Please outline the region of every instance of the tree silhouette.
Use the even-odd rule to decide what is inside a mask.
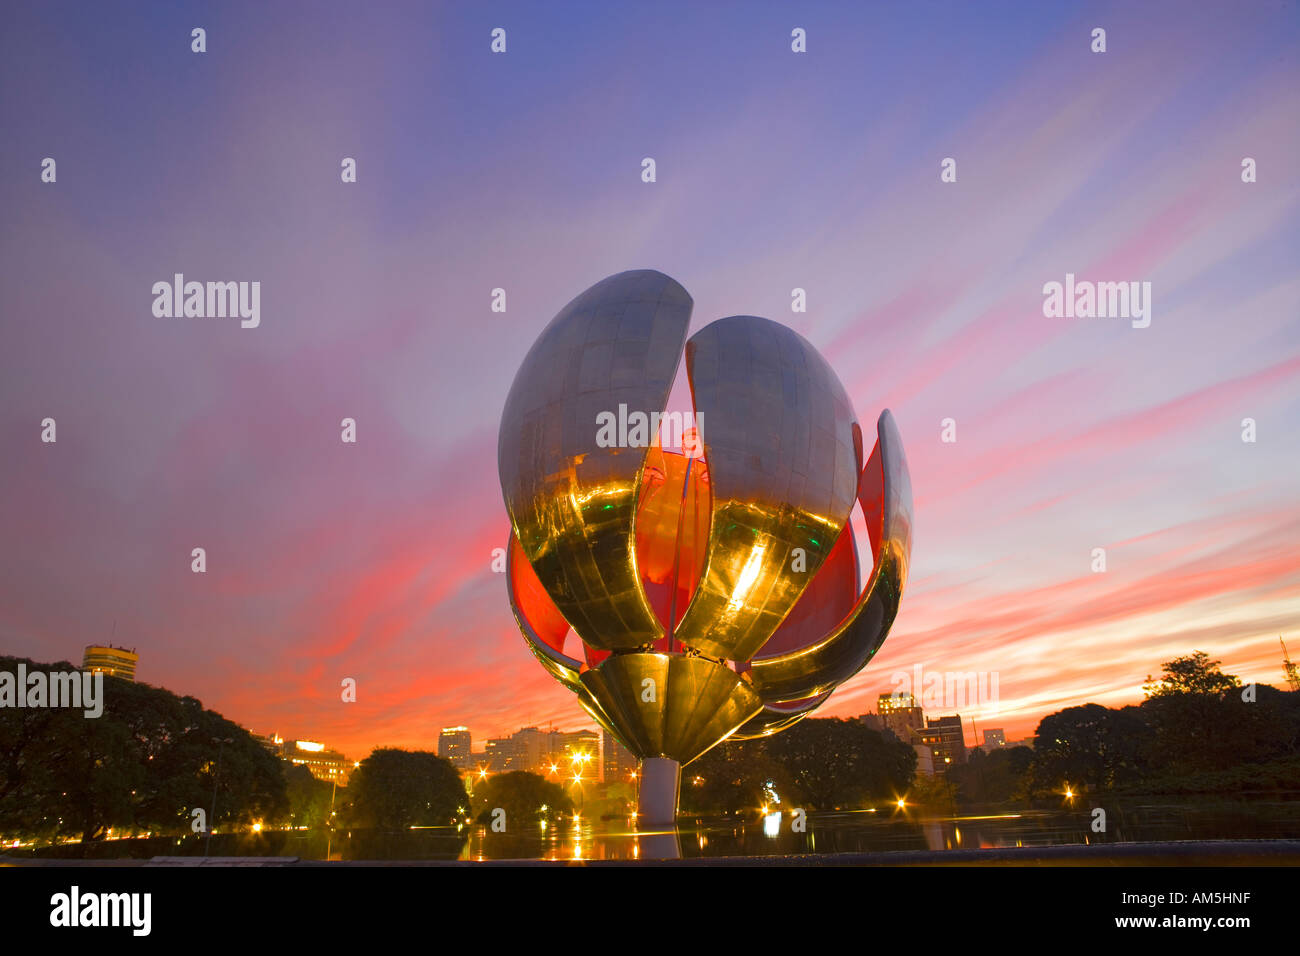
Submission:
[[[770,790],[780,796],[782,808],[826,809],[860,807],[877,800],[892,800],[906,790],[917,762],[914,749],[853,719],[809,718],[774,736],[757,740],[723,743],[682,769],[681,805],[684,812],[709,812],[755,810],[769,801],[765,794]]]
[[[1135,776],[1141,768],[1148,729],[1136,708],[1112,710],[1098,704],[1089,704],[1065,709],[1042,719],[1036,731],[1032,771],[1035,790],[1062,792],[1068,784],[1072,790],[1107,790]]]
[[[82,711],[57,708],[0,708],[0,831],[40,837],[77,836],[87,841],[102,838],[110,828],[190,833],[191,809],[210,810],[214,782],[218,784],[216,819],[208,823],[283,820],[288,808],[281,763],[245,730],[190,697],[180,697],[164,689],[105,676],[102,716],[87,719]],[[50,664],[0,656],[0,671],[16,672],[17,664],[25,662],[28,672],[78,671],[69,661]],[[215,781],[217,748],[214,738],[233,741],[222,748],[220,781]]]
[[[563,787],[537,774],[524,771],[512,771],[491,776],[476,786],[473,799],[478,822],[491,823],[493,811],[504,809],[507,832],[513,832],[526,825],[530,832],[544,819],[549,820],[572,813],[574,808],[572,800]]]
[[[390,829],[451,824],[459,820],[471,805],[457,769],[448,761],[429,752],[385,748],[373,751],[351,775],[348,790],[350,802],[347,817],[352,826]]]
[[[1221,661],[1211,661],[1205,652],[1197,651],[1190,655],[1179,657],[1164,663],[1162,677],[1157,680],[1148,675],[1143,688],[1148,699],[1184,695],[1201,695],[1222,697],[1232,690],[1241,686],[1241,682],[1236,676],[1223,673],[1220,668]]]
[[[1171,773],[1191,773],[1221,770],[1245,761],[1267,759],[1277,733],[1279,716],[1273,702],[1274,689],[1255,687],[1253,695],[1243,695],[1241,682],[1236,676],[1221,672],[1219,663],[1200,651],[1163,663],[1163,674],[1157,681],[1149,677],[1144,687],[1148,699],[1141,706],[1153,731],[1157,766]],[[1267,701],[1262,695],[1267,690]]]

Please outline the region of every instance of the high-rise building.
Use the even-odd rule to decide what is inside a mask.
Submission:
[[[942,742],[942,733],[936,728],[920,728],[914,732],[914,748],[918,755],[917,772],[933,775],[937,769],[942,770],[948,765],[944,763],[941,746]],[[928,757],[928,764],[924,761],[921,757]]]
[[[925,724],[921,707],[917,705],[912,694],[882,694],[878,696],[878,716],[885,728],[891,731],[902,741],[909,744],[915,743],[914,732],[923,728]]]
[[[522,728],[508,737],[492,738],[487,741],[485,748],[489,772],[496,773],[517,771],[538,772],[548,762],[555,744],[553,737],[554,732],[545,732],[534,726]]]
[[[983,746],[985,750],[992,750],[1002,748],[1006,746],[1005,734],[1003,728],[989,728],[984,731],[984,741]]]
[[[305,766],[318,779],[337,783],[341,786],[346,786],[354,766],[342,753],[326,748],[322,743],[306,740],[285,740],[283,759],[293,764]]]
[[[490,738],[484,744],[485,769],[494,774],[525,769],[521,764],[518,748],[513,736],[508,737]]]
[[[537,773],[552,755],[556,742],[551,732],[545,732],[536,727],[526,727],[517,732],[513,737],[519,766],[513,768]]]
[[[591,768],[583,774],[589,780],[600,778],[600,739],[594,731],[585,730],[568,733],[554,730],[544,731],[534,726],[522,728],[508,737],[491,738],[486,741],[483,757],[486,769],[492,773],[524,771],[550,776],[552,767],[557,767],[555,772],[570,774],[576,757],[581,757],[585,766]],[[475,767],[471,756],[470,768]]]
[[[601,741],[597,733],[588,729],[566,733],[557,733],[557,749],[552,751],[552,758],[566,765],[571,765],[577,757],[582,763],[584,768],[584,778],[595,780],[603,779],[603,766],[600,759]]]
[[[935,766],[937,770],[942,770],[948,766],[965,763],[967,755],[960,715],[926,719],[926,728],[916,731],[917,741],[929,747],[935,758]]]
[[[438,756],[448,760],[456,767],[463,770],[471,767],[472,752],[471,743],[471,734],[468,728],[463,726],[442,728],[439,736],[438,747]]]
[[[326,748],[324,744],[315,741],[286,739],[277,734],[265,735],[251,734],[261,745],[288,763],[303,766],[317,779],[346,786],[355,765],[339,752]]]
[[[912,746],[917,755],[916,773],[931,776],[935,775],[935,751],[928,745],[924,743],[917,743]]]
[[[135,650],[111,645],[90,645],[85,647],[83,658],[83,670],[102,673],[129,681],[134,681],[136,667],[139,657]]]
[[[600,739],[600,764],[605,782],[629,782],[632,778],[632,774],[638,771],[639,761],[624,745],[607,730],[603,730]]]

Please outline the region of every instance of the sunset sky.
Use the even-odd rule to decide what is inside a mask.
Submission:
[[[1281,685],[1279,634],[1300,658],[1300,20],[1295,3],[1078,6],[1059,4],[713,4],[412,4],[26,5],[8,10],[0,42],[0,343],[0,653],[79,662],[84,644],[113,640],[140,650],[139,680],[191,695],[252,730],[321,740],[359,759],[376,745],[434,748],[440,726],[468,724],[475,744],[526,725],[590,726],[577,704],[529,655],[490,559],[510,531],[496,469],[497,424],[515,369],[543,326],[576,294],[612,272],[653,267],[674,276],[696,299],[691,332],[726,314],[768,315],[807,336],[838,372],[868,433],[882,407],[894,411],[909,461],[916,509],[911,575],[892,634],[869,668],[838,690],[819,716],[867,713],[898,671],[996,671],[1000,704],[961,712],[1018,739],[1065,705],[1133,703],[1162,662],[1199,648],[1245,679]],[[261,321],[153,317],[151,286],[180,272],[189,279],[261,281]],[[1153,283],[1152,323],[1043,317],[1043,287],[1065,278]],[[358,444],[340,443],[341,418],[357,419]],[[342,157],[357,158],[358,183],[340,182]],[[807,29],[808,53],[790,52],[791,28]],[[807,289],[808,313],[791,313],[791,288]],[[489,32],[507,29],[507,53],[491,54]],[[940,183],[942,158],[957,159],[957,183]],[[489,311],[492,288],[507,289],[507,313]],[[357,703],[340,701],[342,678],[358,680]],[[193,547],[207,549],[207,573],[190,572]],[[194,26],[207,29],[207,53],[190,52]],[[57,420],[57,443],[40,442],[42,418]],[[42,158],[57,160],[57,182],[40,182]],[[645,156],[656,158],[658,182],[640,181]],[[1256,160],[1258,182],[1241,182],[1242,158]],[[958,441],[940,442],[943,419],[956,419]],[[1090,31],[1101,26],[1109,49],[1091,53]],[[1107,549],[1107,572],[1090,571],[1096,547]],[[1246,417],[1257,421],[1257,442],[1241,441]]]

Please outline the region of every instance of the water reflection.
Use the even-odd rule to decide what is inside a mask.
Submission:
[[[1093,832],[1091,811],[993,811],[952,816],[931,814],[893,804],[866,810],[800,814],[791,811],[751,814],[746,817],[681,820],[676,830],[639,829],[633,820],[600,820],[584,817],[573,823],[551,824],[520,832],[493,832],[489,826],[433,827],[399,831],[265,831],[255,834],[217,834],[212,841],[212,856],[280,856],[327,860],[542,860],[559,861],[659,859],[1023,847],[1145,841],[1297,838],[1300,834],[1300,801],[1228,801],[1204,806],[1182,803],[1117,805],[1109,809],[1106,833]],[[198,836],[70,844],[23,851],[4,849],[8,854],[90,858],[203,856],[203,841]]]
[[[650,859],[705,857],[973,849],[1173,840],[1294,838],[1300,835],[1300,803],[1257,804],[1210,807],[1159,805],[1113,809],[1106,833],[1093,833],[1090,812],[1013,811],[937,816],[891,806],[869,810],[806,814],[804,818],[790,812],[756,813],[748,818],[683,820],[676,831],[641,831],[630,825],[584,821],[579,829],[532,837],[490,833],[479,827],[472,832],[460,859],[538,859],[555,860]]]

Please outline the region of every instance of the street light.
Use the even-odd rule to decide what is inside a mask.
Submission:
[[[585,791],[582,786],[582,775],[580,770],[575,773],[573,779],[573,783],[577,784],[580,795],[580,813],[585,810]]]

